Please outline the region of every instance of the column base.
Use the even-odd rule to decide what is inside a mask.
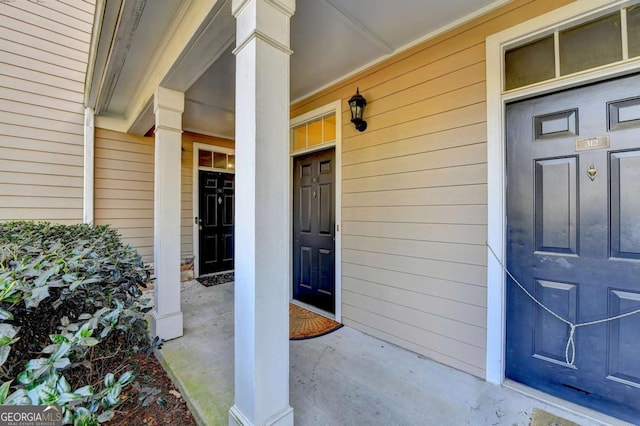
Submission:
[[[183,335],[183,316],[182,312],[177,312],[167,315],[160,316],[154,309],[151,314],[151,328],[152,336],[156,337],[157,336],[166,341],[180,337]]]
[[[277,413],[258,425],[251,422],[240,410],[235,404],[229,411],[228,424],[230,426],[293,426],[294,424],[293,408],[289,406]]]

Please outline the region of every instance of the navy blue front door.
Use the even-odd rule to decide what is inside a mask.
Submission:
[[[640,308],[640,76],[631,76],[507,105],[507,267],[524,287],[542,303],[564,318],[574,323],[583,323],[608,318]],[[640,314],[604,323],[577,328],[575,334],[575,359],[572,345],[567,346],[569,327],[534,303],[511,279],[507,282],[507,377],[560,397],[638,424],[640,420]]]
[[[293,195],[293,298],[331,313],[335,312],[335,190],[334,182],[335,175],[335,149],[326,150],[294,158]]]

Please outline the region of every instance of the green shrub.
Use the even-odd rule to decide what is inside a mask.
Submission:
[[[41,222],[0,222],[0,373],[4,376],[0,386],[0,404],[58,405],[63,407],[66,423],[93,424],[109,420],[113,415],[112,407],[119,403],[121,389],[133,381],[132,372],[124,372],[118,379],[111,373],[104,374],[105,360],[148,348],[149,342],[144,313],[151,309],[144,307],[140,287],[145,287],[151,278],[135,249],[122,243],[117,233],[106,226],[74,225],[59,225]]]

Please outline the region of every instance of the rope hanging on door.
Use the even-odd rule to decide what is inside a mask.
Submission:
[[[487,241],[486,245],[503,270],[524,293],[534,302],[543,309],[569,327],[569,336],[565,348],[565,362],[570,366],[574,366],[576,354],[575,337],[576,328],[604,323],[624,318],[636,314],[640,314],[640,308],[629,312],[598,320],[580,323],[574,323],[564,318],[546,306],[534,296],[514,277],[497,255],[489,243]]]

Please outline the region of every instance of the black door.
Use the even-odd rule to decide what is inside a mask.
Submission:
[[[320,152],[295,158],[294,163],[293,226],[293,298],[334,314],[335,294],[335,227],[334,148]]]
[[[512,104],[507,106],[507,264],[514,277],[540,302],[572,323],[586,323],[637,310],[640,306],[640,76],[632,76]],[[577,328],[575,332],[575,348],[569,343],[570,327],[533,302],[513,281],[509,279],[507,290],[507,376],[557,396],[638,424],[640,420],[640,314],[611,321]]]
[[[235,175],[224,173],[205,171],[199,171],[199,275],[230,270],[234,269],[234,179]]]

